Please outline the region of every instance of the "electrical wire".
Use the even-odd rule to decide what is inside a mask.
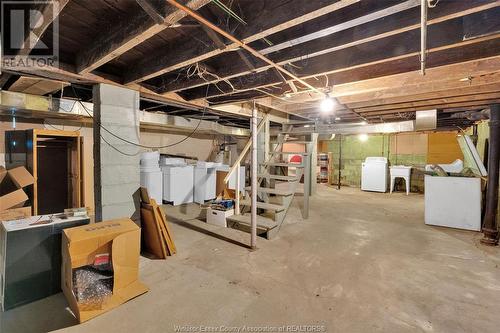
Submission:
[[[182,139],[177,142],[171,144],[159,146],[152,146],[144,145],[130,141],[119,136],[109,130],[99,122],[98,123],[99,127],[114,137],[122,141],[127,143],[141,148],[150,149],[160,149],[172,147],[184,142],[194,135],[200,126],[202,122],[206,112],[207,107],[205,106],[201,117],[197,125],[192,132],[188,134],[185,138]],[[78,96],[73,86],[71,86],[74,94],[77,98],[78,103],[83,107],[86,112],[94,121],[97,121],[87,108],[82,102]],[[101,139],[117,151],[125,155],[130,156],[136,156],[138,153],[134,155],[129,155],[121,151],[112,145],[104,139],[101,134]],[[208,96],[208,90],[209,86],[207,86],[206,96]]]

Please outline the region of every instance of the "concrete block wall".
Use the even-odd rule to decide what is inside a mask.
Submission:
[[[139,224],[140,214],[137,192],[140,186],[140,156],[141,148],[125,142],[109,133],[110,132],[123,139],[136,143],[140,143],[139,114],[139,95],[137,91],[105,84],[94,85],[93,95],[94,99],[94,172],[95,176],[94,191],[96,211],[96,221],[101,221],[118,218],[129,217]]]

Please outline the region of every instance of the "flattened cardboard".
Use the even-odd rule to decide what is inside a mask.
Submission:
[[[8,174],[14,183],[19,188],[23,188],[27,186],[32,185],[34,182],[34,177],[23,167],[21,166],[8,170]]]
[[[18,219],[22,219],[31,216],[31,206],[26,207],[16,208],[6,210],[0,212],[0,221],[6,221]]]
[[[12,208],[22,207],[23,204],[28,200],[28,196],[26,194],[22,189],[18,189],[18,190],[11,192],[10,193],[0,197],[0,212]]]
[[[0,184],[3,181],[7,174],[7,170],[2,166],[0,166]]]
[[[15,208],[22,207],[28,199],[28,197],[22,188],[34,183],[34,179],[32,175],[23,167],[17,167],[13,169],[7,171],[5,168],[0,166],[0,185],[4,186],[2,193],[5,195],[0,196],[0,212],[11,208]],[[6,187],[10,189],[10,188],[15,186],[17,189],[6,194]],[[9,176],[10,183],[6,185],[4,181],[7,175]]]
[[[118,219],[64,230],[62,241],[62,257],[63,257],[61,286],[71,309],[80,323],[84,322],[110,310],[148,291],[148,287],[141,283],[138,278],[140,246],[140,229],[131,219]],[[73,269],[91,264],[97,254],[107,253],[111,250],[114,275],[113,295],[104,302],[101,309],[93,310],[85,310],[80,308],[73,291],[72,279]]]

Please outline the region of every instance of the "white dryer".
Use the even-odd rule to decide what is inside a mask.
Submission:
[[[365,191],[386,192],[388,187],[388,162],[387,158],[383,157],[367,157],[362,165],[361,189]]]

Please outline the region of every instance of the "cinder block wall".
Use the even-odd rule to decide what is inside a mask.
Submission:
[[[140,142],[139,117],[139,92],[106,84],[99,84],[94,86],[93,96],[94,100],[94,171],[95,179],[94,188],[96,221],[106,220],[125,217],[130,217],[136,222],[140,221],[137,192],[140,185],[140,174],[139,165],[141,148],[125,142],[109,133],[110,132],[123,139],[136,143]]]

